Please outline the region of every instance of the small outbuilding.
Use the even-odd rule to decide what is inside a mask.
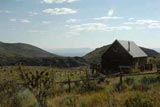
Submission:
[[[128,66],[134,68],[140,68],[140,67],[145,65],[146,63],[147,65],[147,54],[138,46],[132,41],[125,41],[119,40],[115,40],[111,45],[107,51],[102,55],[101,60],[101,66],[102,72],[106,74],[115,73],[118,71],[119,71],[119,67],[122,66]]]

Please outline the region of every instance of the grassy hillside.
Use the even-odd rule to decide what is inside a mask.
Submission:
[[[110,46],[111,45],[108,45],[98,48],[91,52],[85,55],[84,58],[87,62],[92,63],[100,63],[101,59],[101,57],[104,53]]]
[[[0,42],[0,56],[13,57],[17,56],[22,57],[31,57],[29,58],[34,57],[54,57],[58,55],[52,54],[50,53],[37,47],[27,44],[21,43],[6,43]]]
[[[86,61],[83,58],[79,57],[65,57],[59,56],[55,54],[52,54],[46,51],[34,46],[28,44],[20,43],[6,43],[0,42],[0,60],[1,58],[0,65],[4,66],[3,65],[7,66],[10,65],[15,65],[19,63],[23,63],[24,65],[37,66],[50,66],[50,65],[58,67],[74,67],[79,66],[86,65]]]
[[[100,63],[101,59],[101,56],[108,50],[111,45],[108,45],[98,48],[91,52],[87,54],[83,57],[87,62],[92,63]],[[156,56],[160,54],[154,50],[142,47],[139,47],[149,56]]]
[[[151,56],[155,56],[160,55],[160,53],[159,53],[156,51],[155,50],[142,47],[140,47],[147,55]]]

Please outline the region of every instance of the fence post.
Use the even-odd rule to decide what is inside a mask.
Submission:
[[[67,81],[68,85],[68,91],[70,94],[71,90],[71,81],[69,75],[68,76],[68,83]]]
[[[122,72],[120,72],[120,83],[122,86],[123,79],[122,81],[123,74],[122,76]]]
[[[89,80],[90,82],[88,72],[86,70],[86,79],[87,85],[87,89],[88,91],[90,87]]]
[[[59,83],[61,88],[60,89],[61,93],[65,92],[64,91],[64,83]]]
[[[123,82],[123,81],[122,77],[123,79],[123,72],[121,66],[120,68],[120,82],[119,80],[121,86]]]

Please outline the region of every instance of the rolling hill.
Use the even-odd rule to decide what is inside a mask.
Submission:
[[[89,63],[100,63],[101,59],[101,56],[105,53],[103,52],[107,51],[107,48],[108,50],[111,45],[107,45],[96,49],[93,51],[89,53],[82,57]],[[139,47],[149,56],[153,56],[160,55],[158,52],[152,49],[145,48],[143,47]]]
[[[64,67],[75,67],[85,65],[87,64],[85,60],[81,57],[64,57],[54,54],[48,52],[44,50],[34,46],[28,44],[20,43],[6,43],[0,42],[0,65],[2,66],[15,65],[19,63],[22,63],[23,65],[36,66],[49,66]]]
[[[19,56],[20,57],[26,57],[30,58],[35,57],[55,57],[58,55],[52,54],[50,53],[37,47],[27,44],[21,43],[6,43],[0,42],[0,56],[13,57]]]

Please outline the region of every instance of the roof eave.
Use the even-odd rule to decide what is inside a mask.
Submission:
[[[144,58],[149,56],[147,55],[145,56],[133,57],[134,58]]]

